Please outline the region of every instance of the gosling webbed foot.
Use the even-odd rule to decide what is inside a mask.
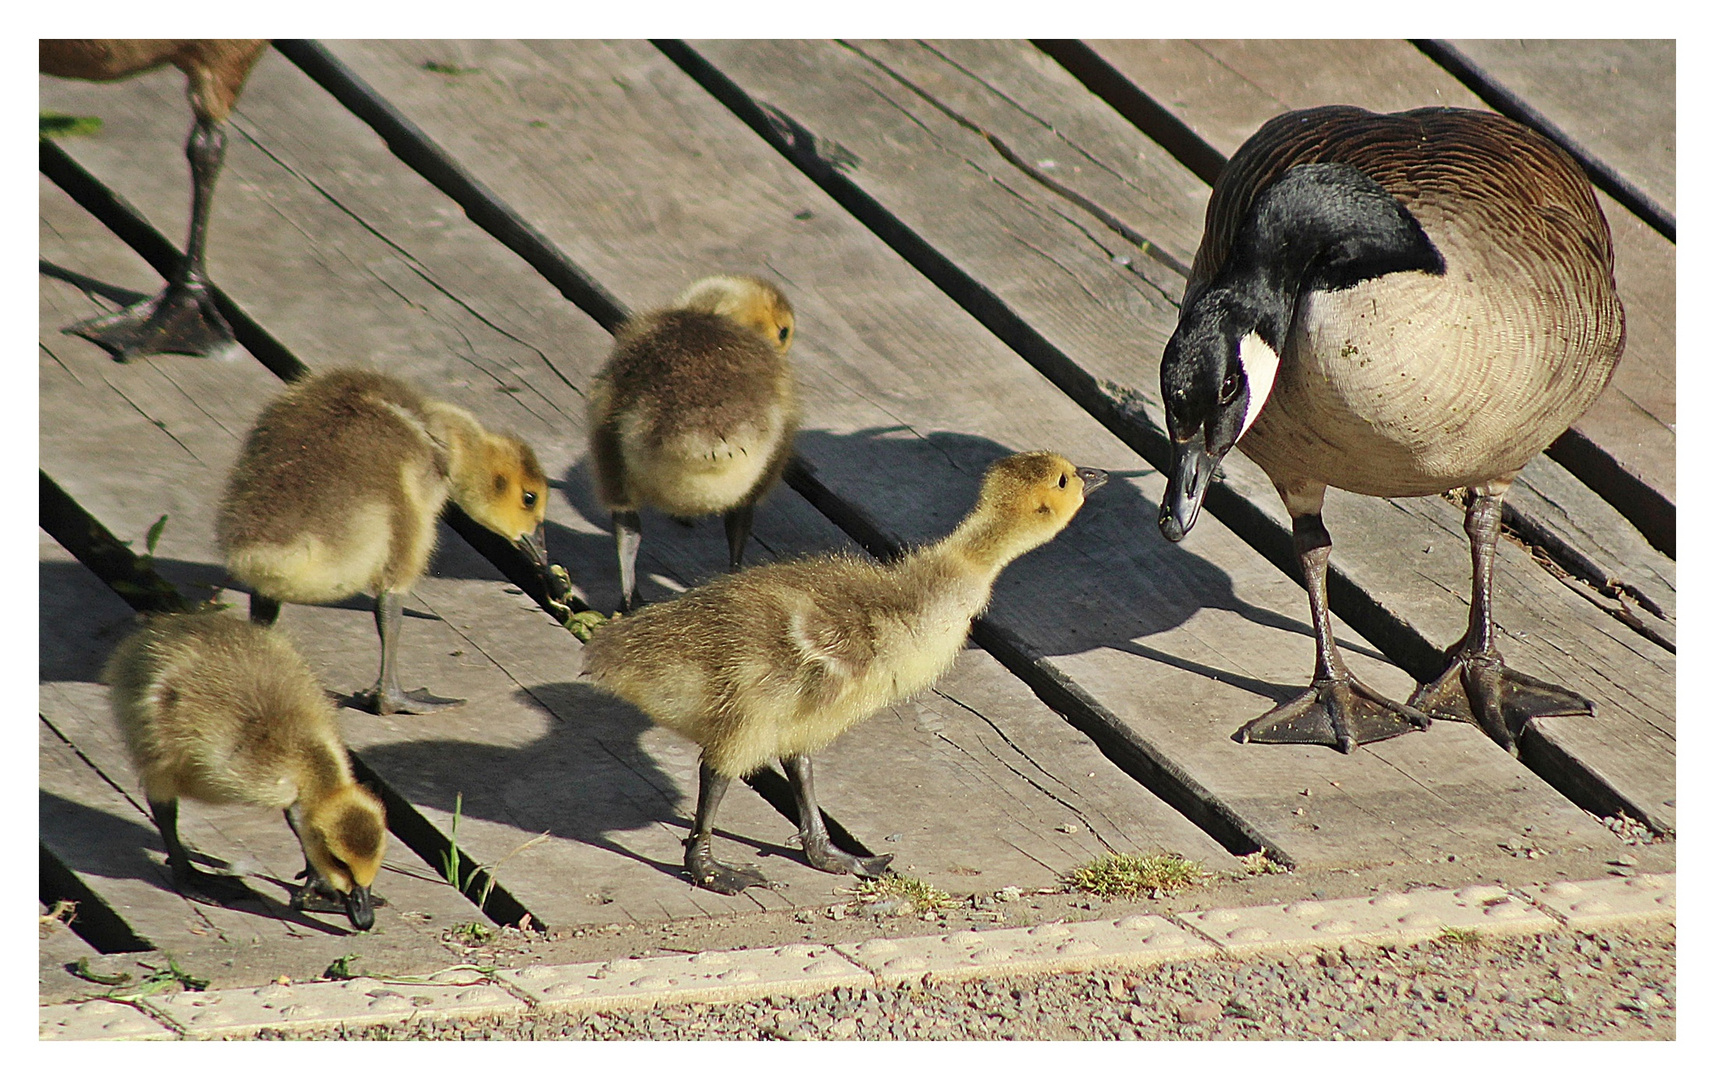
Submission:
[[[1234,734],[1238,742],[1312,744],[1329,746],[1351,754],[1357,746],[1428,728],[1433,719],[1414,705],[1397,703],[1350,676],[1316,680],[1304,693],[1258,717]]]
[[[753,886],[770,886],[769,880],[756,869],[725,864],[713,859],[707,836],[688,842],[684,868],[695,886],[728,895],[736,895]]]
[[[1469,653],[1458,654],[1443,674],[1414,693],[1409,703],[1434,717],[1474,724],[1510,753],[1517,755],[1517,742],[1529,721],[1535,717],[1595,715],[1596,705],[1586,697],[1571,690],[1510,669],[1496,656]]]
[[[409,715],[422,715],[466,704],[466,699],[442,697],[429,693],[424,687],[413,691],[387,690],[377,686],[351,695],[346,702],[351,707],[378,715],[404,714]]]
[[[152,354],[171,353],[229,360],[239,347],[227,322],[218,310],[206,285],[199,283],[173,283],[153,297],[138,302],[116,312],[87,319],[64,328],[63,332],[83,337],[108,351],[119,362],[125,363]]]
[[[873,878],[884,876],[893,857],[892,853],[866,857],[849,853],[824,838],[820,843],[804,840],[803,846],[807,861],[815,869],[834,874],[849,874],[864,878]]]

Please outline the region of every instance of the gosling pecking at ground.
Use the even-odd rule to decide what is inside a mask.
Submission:
[[[151,617],[115,649],[103,672],[116,716],[164,843],[175,888],[194,901],[218,904],[252,895],[238,878],[196,870],[177,830],[178,799],[282,808],[304,851],[306,883],[292,892],[291,906],[305,911],[344,911],[357,929],[369,929],[374,922],[372,888],[387,843],[382,801],[355,781],[333,706],[303,660],[279,632],[213,612]]]

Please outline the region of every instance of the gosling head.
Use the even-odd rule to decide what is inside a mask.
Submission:
[[[676,308],[722,315],[759,333],[783,354],[789,349],[795,332],[795,316],[791,305],[781,290],[768,281],[748,275],[718,275],[700,279],[684,291],[673,304]]]
[[[512,436],[485,434],[475,454],[463,469],[464,475],[454,477],[454,499],[477,523],[515,543],[542,571],[548,568],[544,529],[548,488],[547,479],[531,447]]]
[[[1019,453],[992,463],[986,470],[979,500],[972,517],[988,526],[984,531],[995,537],[995,550],[989,554],[1002,564],[1052,539],[1070,522],[1089,494],[1108,480],[1106,471],[1076,466],[1060,454],[1044,451]]]
[[[378,873],[385,850],[387,833],[384,808],[379,798],[361,785],[349,784],[306,808],[300,836],[307,860],[324,882],[343,896],[348,917],[356,929],[367,930],[375,923],[370,889]]]
[[[1443,275],[1445,262],[1415,217],[1393,196],[1363,172],[1348,164],[1325,162],[1293,166],[1257,195],[1235,232],[1225,264],[1202,292],[1188,293],[1178,324],[1163,353],[1160,374],[1173,453],[1168,486],[1160,508],[1159,527],[1169,541],[1180,541],[1193,525],[1216,466],[1256,421],[1273,389],[1300,296],[1312,292],[1348,289],[1384,274],[1409,271]]]

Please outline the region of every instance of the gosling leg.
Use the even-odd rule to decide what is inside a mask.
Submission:
[[[725,530],[729,546],[729,568],[733,571],[739,570],[743,564],[743,554],[752,530],[754,511],[754,503],[747,503],[726,512],[724,519]]]
[[[613,522],[620,576],[621,596],[620,611],[629,614],[641,603],[636,576],[636,560],[642,537],[640,513],[636,511],[614,511]]]
[[[1579,693],[1507,668],[1495,641],[1492,613],[1493,552],[1499,534],[1503,500],[1511,479],[1473,489],[1464,524],[1472,550],[1473,585],[1467,634],[1448,653],[1448,668],[1436,680],[1419,688],[1410,702],[1434,716],[1475,724],[1512,755],[1518,756],[1517,740],[1530,720],[1537,716],[1595,715],[1595,704]]]
[[[238,347],[230,327],[218,310],[205,272],[204,253],[213,191],[224,161],[225,124],[199,118],[193,126],[185,148],[193,180],[191,223],[185,258],[162,292],[119,311],[67,326],[64,332],[79,335],[109,351],[118,362],[128,362],[149,354],[174,353],[227,359]]]
[[[1319,512],[1293,516],[1294,538],[1308,594],[1317,647],[1317,659],[1311,687],[1303,694],[1267,712],[1240,729],[1234,736],[1239,742],[1320,744],[1334,747],[1349,754],[1358,746],[1429,727],[1432,719],[1413,704],[1399,704],[1363,684],[1347,669],[1334,638],[1328,604],[1326,578],[1332,543]]]
[[[705,889],[733,896],[750,887],[768,884],[767,879],[754,869],[731,866],[716,861],[712,856],[711,843],[712,821],[731,779],[715,771],[705,760],[700,763],[698,801],[693,829],[686,841],[685,868],[694,884]]]
[[[375,600],[375,621],[381,643],[381,668],[376,685],[353,696],[352,704],[361,709],[380,715],[399,713],[417,715],[463,704],[465,699],[439,697],[429,693],[423,688],[408,692],[401,690],[396,667],[396,652],[402,621],[403,597],[396,590],[382,590]]]
[[[241,879],[235,876],[211,874],[194,868],[188,849],[183,844],[177,832],[177,799],[161,801],[149,799],[150,811],[163,838],[169,868],[175,888],[189,900],[220,907],[237,900],[254,899],[255,895]]]
[[[801,840],[808,862],[815,868],[829,873],[850,874],[868,878],[877,877],[885,873],[893,855],[886,854],[865,858],[847,852],[832,844],[814,793],[812,765],[807,754],[783,758],[782,763],[787,773],[798,807]]]
[[[272,627],[277,620],[281,609],[281,603],[258,592],[252,592],[249,607],[249,619],[252,623],[266,627]]]

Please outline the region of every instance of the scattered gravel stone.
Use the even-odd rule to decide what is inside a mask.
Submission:
[[[1029,977],[985,978],[963,983],[840,990],[802,999],[777,996],[758,1002],[675,1004],[603,1014],[536,1013],[484,1019],[422,1017],[405,1023],[309,1033],[263,1032],[264,1039],[806,1040],[1213,1039],[1453,1040],[1676,1039],[1676,935],[1672,924],[1590,932],[1564,931],[1538,937],[1487,937],[1464,943],[1438,939],[1407,947],[1349,948],[1270,958],[1187,960],[1149,968]]]

